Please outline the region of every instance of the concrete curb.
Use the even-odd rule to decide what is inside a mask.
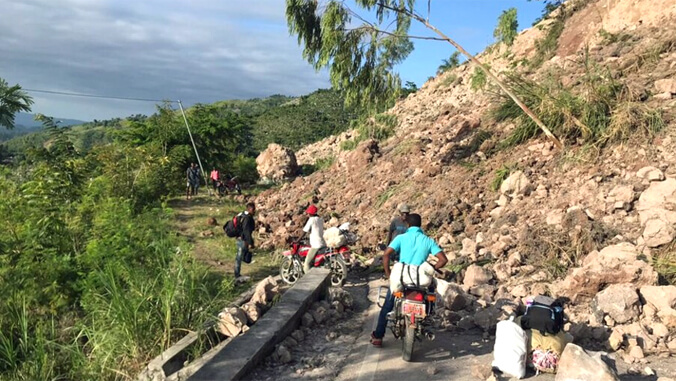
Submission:
[[[137,380],[141,381],[152,380],[164,380],[169,381],[180,380],[184,380],[198,370],[218,352],[230,342],[232,338],[223,339],[216,329],[216,322],[210,322],[203,330],[190,332],[169,348],[149,362],[145,369],[138,375]],[[217,344],[212,347],[199,358],[185,365],[188,358],[188,350],[202,338]],[[242,293],[228,305],[234,307],[240,307],[251,299],[258,283],[255,283],[250,289]],[[278,275],[272,278],[279,282],[281,281],[281,277]]]
[[[326,294],[328,289],[330,272],[326,269],[315,268],[303,277],[281,297],[280,301],[274,306],[244,334],[234,338],[216,354],[188,380],[193,381],[208,381],[239,380],[244,378],[252,369],[273,352],[275,346],[283,340],[298,327],[302,316],[312,304]]]

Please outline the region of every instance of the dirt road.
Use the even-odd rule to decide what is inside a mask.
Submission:
[[[428,380],[481,381],[486,380],[493,357],[492,353],[494,339],[484,339],[481,330],[453,331],[436,330],[436,340],[416,343],[412,362],[404,362],[401,357],[401,342],[394,339],[391,332],[387,332],[382,348],[375,348],[369,343],[370,333],[374,328],[379,308],[376,304],[378,286],[387,284],[372,274],[367,280],[352,274],[345,287],[354,297],[354,308],[350,313],[346,313],[338,324],[304,328],[305,340],[291,350],[292,362],[284,364],[277,364],[269,361],[246,379],[258,381],[334,380],[343,381],[395,381]],[[648,365],[660,375],[664,376],[676,373],[676,361],[670,358],[653,357],[646,358],[647,364],[635,364],[635,369],[641,371]],[[618,360],[616,364],[622,381],[656,381],[657,377],[630,373],[628,364]],[[554,375],[529,373],[525,379],[537,381],[554,381]],[[508,381],[510,377],[498,377],[498,381]]]

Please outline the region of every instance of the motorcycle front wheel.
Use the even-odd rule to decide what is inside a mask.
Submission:
[[[405,334],[402,341],[402,359],[407,362],[410,362],[411,360],[414,347],[416,333],[416,329],[415,325],[406,322]]]
[[[345,262],[340,254],[329,257],[325,264],[329,269],[331,273],[330,275],[331,279],[331,285],[335,287],[339,287],[343,285],[347,276],[347,266]]]
[[[280,265],[280,276],[285,283],[290,284],[295,284],[302,275],[302,266],[291,258],[289,257],[285,257]]]

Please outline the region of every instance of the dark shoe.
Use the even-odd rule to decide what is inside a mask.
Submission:
[[[374,347],[381,348],[382,346],[382,338],[377,338],[375,337],[373,332],[372,331],[370,342]]]

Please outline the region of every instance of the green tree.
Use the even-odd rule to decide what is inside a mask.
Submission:
[[[500,42],[504,43],[508,46],[512,45],[517,35],[518,24],[517,15],[517,8],[510,8],[501,14],[498,19],[498,23],[493,33],[494,37]]]
[[[15,85],[10,87],[4,79],[0,78],[0,126],[3,126],[8,129],[12,129],[14,127],[15,115],[18,112],[30,112],[33,102],[32,98],[23,91],[19,85]]]
[[[437,75],[453,69],[459,66],[460,62],[459,57],[460,59],[460,52],[456,51],[447,59],[444,59],[439,67],[437,71]]]
[[[409,94],[414,93],[418,91],[418,88],[415,82],[410,81],[406,81],[406,82],[404,86],[401,91],[402,97],[403,98],[407,97]]]
[[[489,78],[514,100],[517,104],[557,146],[562,147],[561,143],[532,111],[504,83],[473,55],[429,22],[429,5],[425,16],[415,8],[416,0],[355,0],[354,10],[344,1],[332,0],[320,6],[318,0],[286,0],[286,14],[290,32],[297,35],[299,44],[303,46],[303,55],[317,70],[328,67],[333,86],[345,92],[347,104],[357,103],[370,112],[387,108],[396,98],[400,90],[400,79],[393,67],[404,60],[413,50],[412,38],[446,41],[463,54],[475,65],[484,70]],[[409,30],[412,20],[418,21],[437,36],[411,36]],[[362,10],[365,14],[359,14],[358,10]]]

